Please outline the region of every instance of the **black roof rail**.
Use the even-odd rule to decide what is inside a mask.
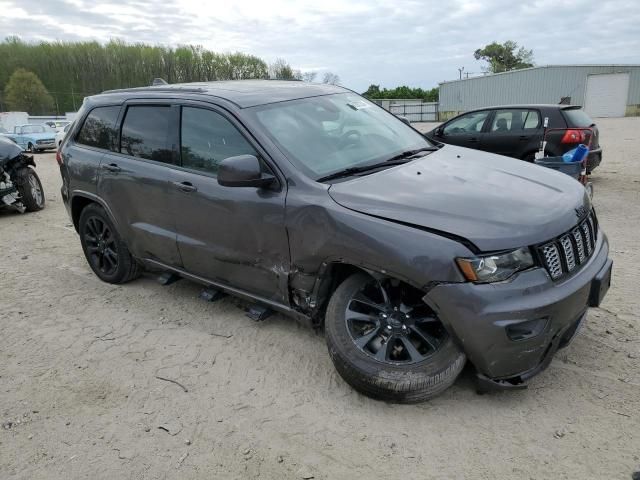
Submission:
[[[168,85],[164,88],[152,87],[136,87],[120,89],[107,90],[101,93],[104,94],[120,93],[135,92],[145,91],[152,92],[173,92],[178,91],[195,93],[199,93],[206,92],[206,89],[199,87],[193,87],[177,86],[173,87]]]

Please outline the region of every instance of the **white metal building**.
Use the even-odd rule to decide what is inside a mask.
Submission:
[[[522,104],[555,104],[561,102],[582,105],[592,117],[619,117],[627,115],[640,115],[640,65],[618,65],[549,65],[440,83],[439,88],[439,96],[441,119],[447,118],[460,112],[495,105]]]

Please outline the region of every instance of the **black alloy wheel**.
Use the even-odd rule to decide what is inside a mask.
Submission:
[[[118,259],[116,239],[108,225],[98,216],[93,215],[87,218],[84,227],[83,236],[85,240],[86,247],[90,262],[94,268],[98,270],[106,276],[112,276],[118,269]]]
[[[452,385],[466,363],[466,357],[435,313],[422,299],[425,293],[401,281],[390,278],[376,278],[363,272],[352,274],[337,287],[328,303],[325,316],[325,336],[330,356],[339,374],[347,383],[360,392],[373,398],[402,403],[413,403],[423,401],[438,395]]]
[[[390,280],[379,281],[372,278],[370,282],[363,285],[350,299],[345,310],[344,316],[347,328],[356,347],[379,362],[406,364],[413,364],[425,361],[435,353],[445,342],[448,334],[438,319],[424,303],[413,303],[403,297],[404,289],[398,286],[394,287]]]

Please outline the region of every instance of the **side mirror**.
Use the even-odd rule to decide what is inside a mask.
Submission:
[[[439,137],[443,136],[443,128],[441,127],[437,127],[434,132],[435,136]]]
[[[271,175],[263,173],[259,160],[254,155],[238,155],[240,156],[229,157],[221,161],[218,168],[217,177],[218,182],[221,186],[232,187],[254,187],[259,188],[266,187],[274,183],[276,178]]]
[[[399,116],[399,115],[396,117],[404,123],[410,126],[410,122],[408,118],[404,116]]]

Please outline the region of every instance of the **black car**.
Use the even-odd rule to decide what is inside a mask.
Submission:
[[[470,111],[455,117],[427,133],[426,136],[433,141],[476,149],[516,158],[532,162],[543,138],[544,119],[548,118],[548,132],[546,138],[547,142],[545,156],[559,156],[581,144],[591,144],[587,165],[588,174],[592,172],[601,162],[602,150],[599,144],[599,132],[593,120],[578,105],[554,105],[516,105],[489,107]]]
[[[161,86],[108,92],[87,98],[57,156],[63,178],[62,195],[90,267],[101,280],[116,284],[132,280],[145,269],[182,277],[254,302],[253,312],[269,307],[324,331],[329,353],[340,375],[361,393],[388,400],[414,402],[436,395],[453,383],[469,358],[484,385],[504,387],[522,386],[525,380],[546,367],[557,349],[569,344],[591,306],[597,306],[608,289],[611,270],[607,241],[583,186],[566,175],[500,156],[448,145],[438,147],[390,113],[353,92],[337,86],[258,80]]]

